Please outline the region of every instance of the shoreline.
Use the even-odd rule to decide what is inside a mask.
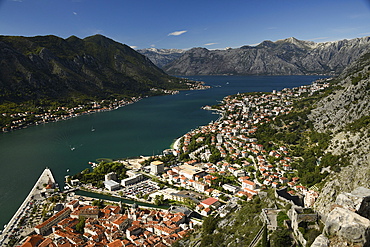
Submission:
[[[170,146],[171,150],[172,149],[178,150],[179,148],[179,146],[181,139],[184,137],[182,136],[176,139],[175,140]]]
[[[102,112],[113,111],[126,106],[129,105],[133,104],[143,99],[142,97],[134,97],[129,101],[123,101],[123,100],[118,102],[118,105],[113,105],[107,108],[100,108],[90,109],[84,112],[79,113],[71,114],[67,116],[55,118],[55,116],[50,116],[50,120],[46,119],[41,120],[33,122],[34,123],[27,123],[23,125],[17,126],[11,126],[9,130],[8,127],[3,127],[0,131],[0,133],[5,133],[12,132],[18,130],[25,129],[29,127],[41,125],[49,123],[53,123],[67,120],[86,115],[88,115]],[[16,113],[19,114],[24,114],[22,113]]]
[[[224,117],[224,111],[223,111],[217,109],[213,109],[209,107],[205,106],[201,108],[204,110],[214,111],[214,114],[218,114],[220,116],[214,121],[212,121],[207,124],[208,125],[212,123],[217,123],[221,121]],[[180,142],[183,137],[187,134],[190,133],[195,130],[199,128],[198,126],[196,129],[189,131],[183,135],[174,140],[174,142],[170,145],[170,149],[179,150]]]
[[[130,98],[120,100],[116,99],[110,101],[109,106],[105,107],[100,106],[107,100],[102,100],[99,102],[92,101],[88,103],[92,105],[86,111],[74,113],[75,110],[79,111],[82,107],[86,107],[86,105],[79,105],[69,109],[60,105],[56,110],[52,112],[57,112],[61,110],[65,111],[69,113],[69,115],[53,115],[51,110],[47,110],[40,115],[31,115],[35,113],[29,112],[28,111],[15,113],[9,116],[15,119],[11,121],[13,125],[0,127],[0,133],[5,133],[26,128],[43,124],[56,122],[66,120],[77,117],[91,114],[96,113],[116,110],[122,107],[133,104],[147,97],[160,96],[172,95],[177,94],[181,91],[177,90],[162,90],[162,93],[157,95],[134,96]],[[193,85],[189,85],[189,89],[180,89],[182,91],[205,90],[210,88],[210,86],[206,86],[204,82],[198,82]],[[23,122],[15,117],[19,116],[26,117],[31,116],[41,118],[37,121],[35,120],[31,123]],[[8,115],[5,113],[0,113],[0,117],[2,114],[5,118]]]
[[[26,197],[23,202],[19,207],[15,214],[13,216],[5,226],[0,235],[0,243],[6,240],[6,236],[8,236],[11,229],[17,226],[19,221],[22,219],[21,215],[27,213],[25,210],[27,206],[31,201],[35,199],[34,197],[38,196],[42,192],[43,184],[47,184],[50,182],[54,184],[55,184],[55,180],[50,169],[46,167],[36,182],[31,190]]]

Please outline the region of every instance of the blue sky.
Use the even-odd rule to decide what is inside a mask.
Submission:
[[[66,38],[72,35],[82,38],[96,34],[101,34],[135,48],[173,48],[186,49],[194,47],[205,47],[209,49],[221,49],[227,47],[239,47],[245,45],[255,45],[265,40],[270,40],[274,41],[290,37],[318,42],[332,41],[359,37],[370,36],[370,0],[227,0],[188,0],[184,1],[174,0],[0,0],[0,35],[32,36],[52,34],[61,37]]]

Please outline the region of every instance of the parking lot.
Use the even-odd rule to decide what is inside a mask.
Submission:
[[[119,191],[122,191],[123,192],[123,196],[128,197],[136,198],[137,194],[141,193],[143,195],[154,192],[155,191],[159,189],[159,186],[154,182],[148,179],[138,183],[127,186],[122,189],[114,192],[119,193]]]

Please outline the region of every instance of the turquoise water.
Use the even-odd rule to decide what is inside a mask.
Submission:
[[[0,134],[0,170],[2,174],[0,178],[0,228],[8,222],[31,189],[45,167],[50,167],[58,183],[62,183],[65,175],[74,174],[88,167],[88,162],[101,158],[111,158],[115,159],[133,156],[159,154],[163,150],[169,147],[174,140],[190,130],[215,120],[218,116],[209,111],[202,110],[201,106],[217,104],[224,96],[243,92],[280,90],[286,87],[293,87],[307,84],[321,77],[317,76],[197,76],[189,79],[202,80],[213,86],[211,89],[198,91],[184,91],[176,95],[151,97],[113,111],[87,115],[65,121],[36,126],[8,133]],[[92,127],[96,131],[91,131]]]

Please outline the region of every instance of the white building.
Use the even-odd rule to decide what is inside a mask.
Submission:
[[[198,168],[194,166],[186,164],[179,166],[173,168],[172,170],[180,175],[182,175],[186,177],[188,179],[195,179],[196,174],[197,175],[201,176],[205,175],[205,174],[204,170]]]
[[[117,174],[114,172],[112,172],[105,175],[105,181],[114,180],[118,179],[117,178]]]
[[[163,162],[159,161],[152,161],[150,165],[151,171],[150,173],[154,175],[156,175],[160,174],[164,172],[164,166]]]
[[[143,178],[143,175],[141,174],[137,174],[133,176],[125,179],[121,180],[121,184],[122,186],[126,186],[140,182]]]
[[[107,180],[109,181],[104,181],[105,188],[106,188],[110,191],[116,190],[119,189],[120,185],[119,183],[113,180]]]
[[[242,181],[242,186],[243,190],[245,188],[247,188],[251,190],[255,190],[256,188],[256,184],[253,182],[249,180],[246,180],[246,179]]]
[[[223,186],[222,184],[222,188],[233,193],[235,193],[239,191],[240,190],[239,187],[228,184],[224,184]]]

